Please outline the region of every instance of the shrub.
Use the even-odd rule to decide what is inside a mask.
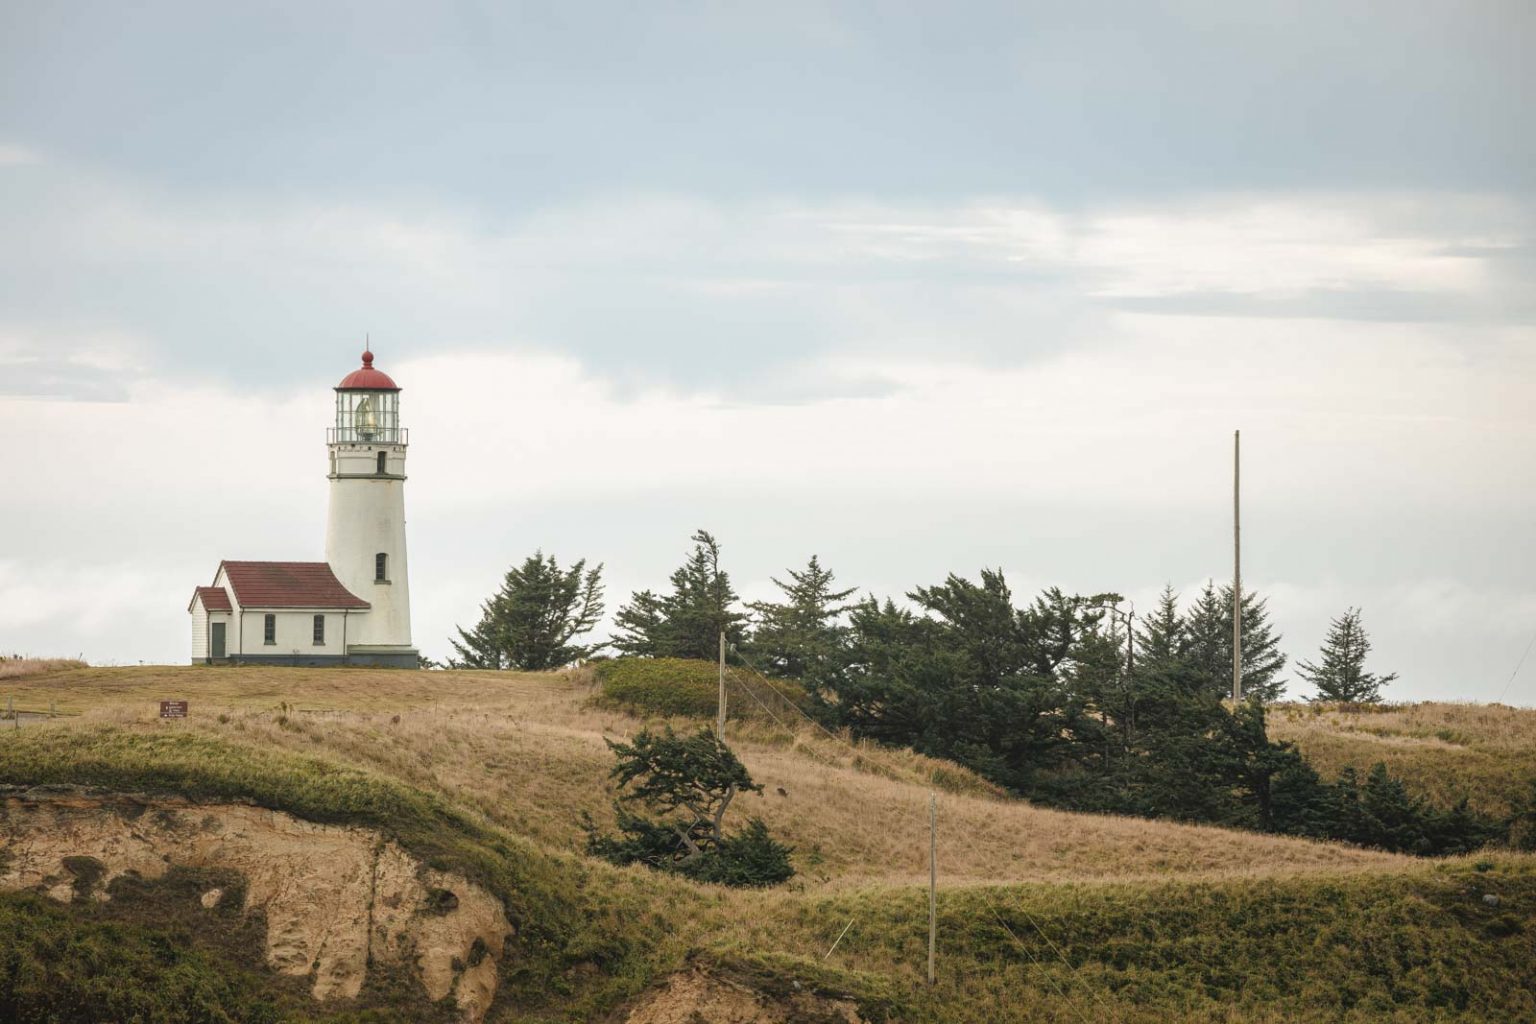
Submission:
[[[618,780],[619,795],[616,802],[619,836],[601,835],[589,817],[584,819],[589,852],[617,864],[639,863],[699,880],[735,886],[760,886],[782,883],[794,874],[788,859],[790,849],[770,838],[762,821],[754,818],[737,836],[726,835],[722,824],[730,803],[739,792],[762,792],[732,751],[705,728],[681,738],[668,727],[661,735],[643,731],[629,744],[608,742],[618,761],[609,776]],[[649,819],[630,810],[631,805],[642,806],[656,817]]]
[[[753,817],[741,832],[723,838],[717,847],[714,856],[700,860],[696,869],[686,873],[697,880],[739,887],[763,887],[780,884],[790,879],[796,873],[788,858],[793,849],[773,839],[762,819]]]
[[[718,702],[718,668],[716,662],[671,658],[623,658],[595,663],[594,669],[602,687],[599,703],[637,713],[679,717],[714,718]],[[795,683],[770,679],[738,666],[728,666],[728,706],[731,719],[770,718],[763,705],[781,718],[800,717],[795,709],[803,707],[807,699],[804,689]]]

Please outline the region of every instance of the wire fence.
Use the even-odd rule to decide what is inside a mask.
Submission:
[[[1037,920],[1022,905],[1007,908],[1008,915],[1021,917],[1039,939],[1048,955],[1043,958],[1010,927],[996,900],[983,894],[988,911],[1008,937],[1041,972],[1047,983],[1073,1012],[1083,1020],[1118,1021],[1119,1016],[1098,991],[1081,976],[1059,945],[1052,940]],[[781,705],[779,714],[757,692],[759,688],[732,666],[726,664],[725,673],[728,679],[778,725],[787,731],[794,732],[797,716],[833,741],[856,751],[858,747],[848,732],[835,732],[776,689],[764,686]],[[1077,984],[1084,988],[1099,1012],[1092,1016],[1052,974],[1048,962],[1053,957],[1065,968],[1069,984]],[[857,916],[848,921],[820,959],[827,960],[841,946],[858,920]],[[769,679],[768,673],[733,645],[730,652],[762,680]],[[833,767],[838,767],[811,747],[801,745],[800,750],[814,759]],[[932,856],[936,858],[937,818],[932,822],[934,847]],[[936,877],[936,864],[930,864]]]
[[[8,723],[12,729],[20,729],[23,725],[44,723],[61,718],[78,717],[82,712],[60,710],[54,702],[50,702],[46,708],[40,705],[30,707],[18,704],[13,697],[5,697],[4,706],[0,711],[0,723]]]

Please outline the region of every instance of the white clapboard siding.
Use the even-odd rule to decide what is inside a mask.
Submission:
[[[201,595],[197,595],[193,600],[191,612],[191,626],[192,630],[191,647],[191,658],[194,663],[204,661],[209,655],[208,613],[203,603]]]

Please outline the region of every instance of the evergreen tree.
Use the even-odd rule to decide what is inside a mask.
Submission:
[[[1195,667],[1206,674],[1216,692],[1230,694],[1233,664],[1232,641],[1232,588],[1230,584],[1218,588],[1208,581],[1185,620],[1186,656]],[[1242,683],[1244,696],[1254,694],[1266,702],[1273,702],[1283,695],[1285,684],[1279,677],[1287,658],[1278,649],[1280,638],[1268,620],[1267,600],[1250,591],[1243,594]]]
[[[1424,855],[1433,851],[1426,830],[1426,805],[1423,799],[1410,795],[1402,781],[1390,775],[1385,764],[1378,761],[1368,773],[1364,786],[1359,789],[1359,810],[1356,820],[1359,831],[1355,839],[1360,843],[1391,851]]]
[[[1149,615],[1141,619],[1139,632],[1136,637],[1136,660],[1147,664],[1164,664],[1181,659],[1188,651],[1187,629],[1178,609],[1178,596],[1170,584],[1162,590],[1156,609]]]
[[[538,551],[520,565],[509,568],[497,593],[482,605],[481,620],[471,629],[458,628],[459,638],[450,640],[458,656],[448,662],[453,668],[542,670],[555,669],[588,656],[601,645],[573,644],[575,638],[591,631],[603,616],[602,564],[587,570],[585,558],[563,571],[555,558]]]
[[[738,599],[726,572],[720,568],[720,549],[717,541],[706,531],[700,530],[693,535],[694,548],[685,564],[670,574],[671,594],[658,595],[648,590],[633,594],[630,604],[621,609],[615,618],[616,634],[611,644],[622,653],[638,656],[714,659],[718,653],[719,634],[724,632],[729,642],[741,642],[745,615],[731,609]]]
[[[1381,700],[1380,688],[1396,679],[1397,673],[1381,676],[1365,671],[1364,664],[1372,645],[1361,623],[1360,609],[1352,608],[1332,621],[1320,653],[1320,664],[1299,661],[1297,668],[1300,677],[1317,688],[1317,695],[1308,699],[1316,701],[1359,703],[1375,703]]]
[[[1379,767],[1363,778],[1346,768],[1336,785],[1324,783],[1294,745],[1268,739],[1264,690],[1282,665],[1260,598],[1249,595],[1248,698],[1235,706],[1226,700],[1230,678],[1230,616],[1222,613],[1227,595],[1209,585],[1186,620],[1177,615],[1177,596],[1168,589],[1143,625],[1144,640],[1133,663],[1125,657],[1124,637],[1106,607],[1115,595],[1080,597],[1049,589],[1028,606],[1017,608],[1001,572],[983,571],[978,582],[951,575],[940,585],[916,588],[907,595],[917,611],[866,598],[851,609],[847,667],[828,684],[827,717],[856,735],[952,760],[1031,800],[1072,809],[1173,818],[1357,843],[1422,855],[1471,851],[1507,832],[1515,842],[1536,844],[1536,801],[1510,825],[1482,819],[1463,805],[1441,813]]]
[[[927,720],[933,694],[949,676],[949,658],[937,643],[938,624],[898,606],[888,598],[883,604],[870,595],[855,604],[850,613],[850,640],[847,669],[828,684],[835,699],[830,709],[834,724],[849,726],[858,734],[884,743],[921,747],[925,731],[935,724]]]
[[[777,675],[800,680],[812,693],[819,693],[824,684],[845,664],[848,629],[840,621],[850,607],[841,603],[855,591],[851,588],[839,591],[833,589],[834,572],[821,566],[817,557],[812,555],[804,571],[788,570],[789,582],[771,579],[784,595],[782,602],[753,602],[746,606],[758,616],[749,648],[767,671]]]
[[[830,706],[837,722],[875,740],[908,745],[928,755],[953,759],[1006,786],[1027,790],[1036,777],[1070,765],[1079,739],[1097,736],[1100,726],[1073,687],[1083,637],[1095,628],[1105,612],[1091,599],[1048,591],[1027,608],[1016,608],[1001,572],[983,570],[978,583],[951,574],[942,585],[915,588],[908,596],[928,614],[919,615],[867,598],[851,614],[852,639],[848,670],[829,684],[835,698]]]
[[[1108,706],[1107,722],[1101,744],[1107,755],[1102,764],[1086,763],[1098,775],[1093,784],[1074,792],[1043,792],[1032,795],[1072,808],[1235,824],[1242,815],[1233,795],[1238,782],[1236,760],[1228,734],[1230,714],[1203,674],[1180,659],[1140,662]]]
[[[615,617],[615,634],[611,643],[614,648],[624,654],[637,657],[657,657],[668,656],[675,646],[669,630],[666,599],[648,589],[633,594],[630,603],[619,609]]]
[[[1252,695],[1226,715],[1223,708],[1222,746],[1227,758],[1227,784],[1236,783],[1237,813],[1223,822],[1264,831],[1327,837],[1330,820],[1330,808],[1326,787],[1292,742],[1272,742],[1267,735],[1266,708],[1258,695]]]

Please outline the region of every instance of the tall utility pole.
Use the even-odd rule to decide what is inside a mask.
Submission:
[[[1233,609],[1233,659],[1232,698],[1234,702],[1242,701],[1242,592],[1241,569],[1240,514],[1240,431],[1234,431],[1233,520],[1234,544]]]
[[[725,674],[726,637],[722,629],[719,635],[718,688],[717,728],[716,733],[719,740],[723,743],[727,708],[727,700]]]

